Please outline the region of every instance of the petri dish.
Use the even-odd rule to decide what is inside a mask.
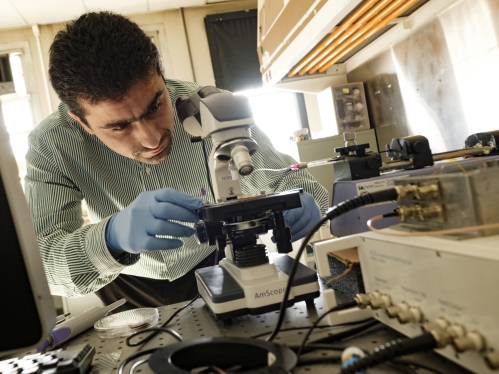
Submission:
[[[94,325],[94,329],[100,338],[108,338],[125,337],[143,329],[154,326],[158,323],[159,315],[157,308],[139,308],[137,309],[129,310],[108,316],[98,321]]]

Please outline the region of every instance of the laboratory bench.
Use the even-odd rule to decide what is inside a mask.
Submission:
[[[258,339],[264,340],[273,331],[279,315],[278,311],[257,315],[247,315],[234,318],[229,321],[216,321],[201,298],[182,310],[169,324],[168,328],[175,331],[186,341],[206,337],[243,337],[248,338],[263,334]],[[87,343],[96,348],[92,364],[92,374],[116,374],[121,363],[130,356],[139,352],[168,346],[177,342],[173,336],[162,332],[146,343],[138,347],[128,347],[125,338],[102,339],[98,337],[95,331],[89,330],[75,338],[63,348],[78,344]],[[340,363],[341,347],[356,346],[366,351],[397,338],[404,338],[399,333],[381,324],[376,324],[365,331],[348,339],[332,345],[340,350],[317,350],[303,354],[299,363],[294,372],[298,374],[313,373],[339,373]],[[396,363],[382,364],[368,371],[368,373],[444,373],[463,374],[470,373],[432,351],[403,357],[405,364]],[[308,306],[305,302],[299,302],[288,308],[281,330],[299,327],[308,328],[326,311],[321,296]],[[301,344],[308,329],[281,331],[273,342],[279,344],[292,346]],[[147,363],[148,354],[135,358],[124,367],[123,373],[138,373],[143,374],[154,373]],[[315,340],[350,329],[355,326],[334,327],[326,326],[325,318],[314,331],[309,340]],[[160,325],[186,303],[180,303],[158,308]],[[132,339],[133,343],[145,337],[150,333],[144,333]],[[406,365],[411,362],[430,368]],[[225,371],[210,371],[221,374]]]

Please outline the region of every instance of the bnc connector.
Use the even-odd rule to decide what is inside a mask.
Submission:
[[[485,339],[478,331],[474,331],[469,333],[464,337],[458,338],[453,340],[453,344],[456,351],[460,352],[473,351],[482,352],[486,350],[487,344]]]
[[[414,198],[418,196],[419,186],[418,186],[414,184],[408,184],[406,185],[397,185],[394,187],[398,195],[398,200],[409,199]]]
[[[401,312],[397,314],[397,318],[399,322],[403,324],[411,322],[419,323],[424,321],[424,315],[420,308],[418,307],[410,307],[407,311]]]
[[[422,220],[437,219],[443,219],[444,217],[444,212],[443,208],[441,204],[432,204],[432,205],[422,208],[420,214],[419,218]]]
[[[430,184],[421,186],[416,184],[399,185],[395,186],[398,196],[398,200],[408,199],[412,199],[412,198],[420,200],[425,199],[436,199],[440,198],[440,190],[438,182],[435,182]]]
[[[493,369],[491,370],[495,370],[499,369],[499,352],[490,352],[485,355],[485,361],[489,368]]]
[[[418,195],[420,199],[436,199],[440,198],[440,190],[438,182],[434,182],[436,183],[428,184],[430,185],[419,186]]]
[[[368,294],[357,294],[354,299],[356,301],[359,308],[363,309],[369,306],[370,306],[371,296]]]
[[[450,325],[449,321],[445,318],[441,317],[435,320],[436,321],[426,323],[422,326],[422,330],[425,332],[429,332],[434,329],[441,329],[446,332],[450,335],[450,334],[447,330]]]
[[[390,296],[386,294],[382,294],[381,296],[377,297],[371,299],[370,304],[371,308],[374,309],[382,309],[380,308],[386,309],[392,306],[393,304]]]
[[[432,204],[428,206],[421,206],[419,203],[408,206],[400,206],[396,209],[398,216],[401,221],[404,221],[410,218],[417,218],[423,221],[433,219],[444,219],[444,211],[442,205],[437,203]]]
[[[448,332],[452,339],[456,339],[460,338],[465,337],[467,333],[467,328],[463,325],[454,323],[447,328],[447,332]]]
[[[410,218],[418,217],[420,214],[421,207],[418,205],[412,205],[408,206],[400,206],[396,208],[396,212],[398,216],[398,217],[401,221],[405,221],[409,219]]]
[[[442,348],[446,346],[450,343],[451,343],[452,339],[448,333],[443,329],[439,327],[437,327],[426,331],[431,334],[435,340],[437,349],[438,348]]]
[[[396,318],[399,313],[407,311],[410,307],[408,303],[404,302],[402,302],[402,303],[395,306],[390,307],[386,309],[387,315],[391,318]]]

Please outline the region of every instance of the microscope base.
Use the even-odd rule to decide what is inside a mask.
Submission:
[[[279,310],[284,294],[288,279],[287,275],[291,269],[294,259],[286,255],[276,254],[268,255],[278,271],[275,276],[263,278],[253,281],[245,281],[237,279],[224,268],[219,265],[200,269],[195,272],[199,293],[216,319],[223,320],[249,314],[256,315],[272,311]],[[320,295],[317,275],[315,271],[300,263],[297,269],[288,301],[288,307],[299,301],[310,302]]]

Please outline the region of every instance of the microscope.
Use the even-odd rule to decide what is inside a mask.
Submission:
[[[285,292],[289,275],[294,259],[285,254],[292,251],[291,233],[285,222],[283,214],[287,210],[301,207],[300,189],[270,194],[263,192],[256,196],[242,194],[240,180],[254,172],[251,156],[258,151],[258,144],[251,137],[251,131],[254,121],[248,98],[221,91],[208,85],[189,97],[180,97],[175,104],[178,116],[185,129],[196,141],[211,138],[213,144],[208,163],[216,202],[206,203],[198,212],[200,221],[195,225],[197,242],[216,245],[217,251],[224,251],[226,256],[218,265],[197,270],[195,274],[199,292],[216,319],[225,320],[248,314],[259,314],[279,309]],[[320,295],[316,272],[300,263],[287,302],[289,307],[300,300],[310,303]],[[259,236],[273,230],[278,253],[268,254],[265,244],[258,243]]]

